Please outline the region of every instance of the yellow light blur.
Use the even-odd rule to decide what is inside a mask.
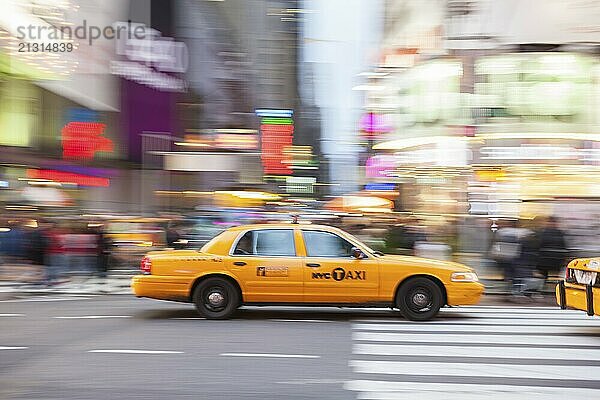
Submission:
[[[37,220],[28,220],[24,225],[25,227],[34,228],[34,229],[39,227]]]
[[[273,201],[281,199],[281,196],[274,194],[265,192],[243,191],[215,191],[216,194],[228,195],[240,198],[240,199],[263,200],[269,200]]]
[[[209,144],[203,143],[182,142],[175,142],[175,145],[179,146],[194,147],[211,147]]]
[[[479,134],[474,137],[454,137],[454,139],[459,140],[473,141],[488,140],[517,139],[569,140],[600,141],[600,134],[586,133],[563,133],[541,132],[510,132],[506,133],[487,133]],[[428,137],[415,137],[388,141],[379,143],[372,147],[376,150],[399,150],[422,146],[435,144],[441,141],[446,141],[453,138],[452,136],[430,136]]]

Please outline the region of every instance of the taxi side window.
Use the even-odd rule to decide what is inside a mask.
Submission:
[[[293,230],[289,229],[265,229],[246,232],[238,242],[234,250],[233,255],[276,256],[296,256]]]
[[[328,232],[307,230],[302,232],[308,257],[351,257],[354,245],[346,240],[335,234]]]

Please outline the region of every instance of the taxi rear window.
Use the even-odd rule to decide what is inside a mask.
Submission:
[[[293,230],[289,229],[264,229],[262,230],[255,230],[246,232],[238,241],[232,255],[239,256],[296,256]]]

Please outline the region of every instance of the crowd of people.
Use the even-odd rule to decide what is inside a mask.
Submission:
[[[75,275],[106,277],[108,267],[108,257],[111,251],[111,245],[110,240],[99,224],[90,224],[77,221],[61,221],[39,219],[35,220],[18,220],[8,221],[7,226],[0,233],[0,265],[21,265],[26,264],[39,267],[42,272],[42,276],[38,283],[50,286],[60,283]]]
[[[548,217],[540,228],[536,229],[516,220],[503,221],[496,231],[490,250],[490,255],[504,273],[504,278],[514,297],[531,296],[537,295],[549,276],[556,276],[560,274],[568,261],[569,253],[565,239],[565,233],[558,227],[558,220],[554,217]]]
[[[353,234],[372,248],[388,253],[411,255],[456,261],[456,254],[467,251],[465,245],[476,244],[481,247],[471,247],[471,252],[494,263],[497,270],[502,272],[507,287],[514,296],[533,296],[540,291],[548,277],[557,276],[565,266],[569,256],[565,235],[555,217],[547,217],[541,225],[538,221],[476,219],[476,235],[461,234],[460,221],[444,221],[435,226],[429,221],[421,220],[414,215],[387,222],[371,223],[365,219],[343,219],[328,222]],[[64,281],[75,275],[105,277],[108,270],[117,268],[119,257],[116,253],[123,248],[123,238],[130,240],[130,235],[118,236],[107,228],[111,223],[73,219],[47,219],[40,217],[7,220],[0,232],[0,266],[23,264],[38,266],[43,273],[39,283],[51,286]],[[214,216],[210,218],[204,217],[165,219],[162,226],[155,221],[142,228],[136,225],[138,240],[136,251],[122,264],[131,269],[136,268],[142,254],[149,250],[167,247],[177,249],[200,246],[228,225]],[[153,248],[143,247],[146,242],[153,242]],[[268,222],[266,216],[259,222]]]

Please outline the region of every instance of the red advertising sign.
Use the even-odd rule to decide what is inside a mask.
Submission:
[[[260,128],[262,133],[261,137],[262,153],[261,157],[265,174],[286,175],[291,175],[293,171],[290,167],[291,163],[291,158],[283,152],[285,148],[292,145],[294,125],[288,124],[262,124]]]
[[[62,183],[66,183],[77,184],[78,186],[99,187],[108,187],[111,181],[107,178],[93,176],[55,170],[37,169],[27,169],[26,174],[29,179],[40,179]]]
[[[63,158],[73,160],[90,160],[94,158],[95,153],[101,151],[112,152],[114,147],[113,142],[109,139],[102,136],[106,125],[102,123],[94,122],[70,122],[62,128],[62,134]]]

